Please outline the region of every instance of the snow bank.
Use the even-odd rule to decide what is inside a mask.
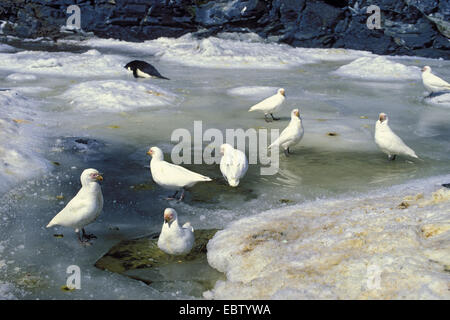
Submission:
[[[69,100],[71,105],[80,110],[87,111],[107,111],[111,112],[126,111],[142,108],[153,107],[160,107],[173,104],[176,99],[175,95],[157,86],[141,81],[142,82],[119,80],[106,80],[102,81],[87,81],[73,86],[61,95],[60,98]]]
[[[346,65],[342,66],[332,73],[334,74],[345,77],[367,80],[378,80],[382,81],[397,80],[417,80],[421,78],[420,69],[414,66],[406,66],[400,63],[393,62],[384,57],[379,56],[377,57],[361,57]]]
[[[204,293],[205,298],[224,299],[449,299],[448,285],[450,278],[448,271],[450,260],[450,247],[442,245],[450,240],[450,189],[440,187],[441,183],[450,182],[450,175],[414,182],[372,194],[334,200],[319,200],[285,209],[273,210],[233,222],[224,231],[219,231],[208,244],[208,262],[216,269],[226,274],[226,280],[217,282],[213,289]]]

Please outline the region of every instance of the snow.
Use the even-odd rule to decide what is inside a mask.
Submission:
[[[379,80],[386,81],[420,79],[420,68],[413,66],[407,66],[397,62],[393,62],[385,57],[379,56],[377,57],[362,57],[355,60],[350,63],[340,67],[333,73],[340,76],[365,80]]]
[[[216,269],[226,274],[227,280],[217,282],[214,289],[205,293],[205,298],[216,299],[449,299],[448,285],[450,276],[446,270],[450,261],[450,248],[441,245],[450,240],[450,189],[438,187],[440,183],[450,180],[449,176],[418,181],[378,192],[341,199],[318,200],[289,208],[269,211],[233,222],[224,231],[219,231],[208,244],[208,262]]]

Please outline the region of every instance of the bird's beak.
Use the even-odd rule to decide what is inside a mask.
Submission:
[[[99,174],[96,178],[98,181],[103,181],[103,176]]]
[[[294,114],[298,117],[300,117],[299,112],[297,110]]]
[[[424,66],[421,71],[424,72],[425,70]]]
[[[283,91],[284,92],[280,92],[282,96],[286,97],[285,96],[285,92]]]
[[[152,156],[152,152],[150,151],[149,150],[146,154],[150,156]]]

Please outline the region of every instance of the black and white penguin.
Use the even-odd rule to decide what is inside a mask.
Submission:
[[[134,60],[126,64],[124,68],[128,69],[126,70],[132,71],[135,78],[157,78],[169,80],[169,78],[167,78],[161,75],[154,66],[144,61],[136,60]]]

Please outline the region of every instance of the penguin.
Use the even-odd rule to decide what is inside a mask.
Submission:
[[[167,78],[161,75],[154,66],[144,61],[137,60],[133,60],[124,66],[127,70],[132,71],[135,78],[157,78],[169,80],[169,78]]]

